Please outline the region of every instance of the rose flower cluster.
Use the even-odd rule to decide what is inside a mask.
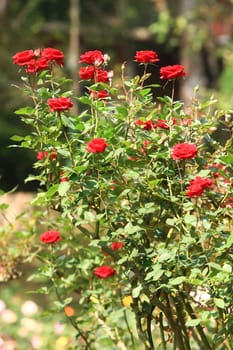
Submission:
[[[61,51],[57,49],[53,48],[44,48],[43,50],[39,49],[33,50],[27,50],[20,52],[16,53],[13,57],[13,63],[19,66],[24,67],[26,68],[26,72],[31,74],[45,70],[49,69],[50,63],[54,62],[59,65],[63,65],[64,63],[64,53]]]

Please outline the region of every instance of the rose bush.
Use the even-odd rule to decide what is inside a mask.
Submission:
[[[79,74],[85,91],[82,96],[73,96],[71,91],[66,89],[69,80],[56,73],[52,68],[55,63],[61,65],[63,54],[52,50],[36,50],[35,60],[46,57],[50,60],[49,66],[40,71],[31,72],[28,67],[33,51],[18,53],[12,58],[23,76],[24,90],[34,103],[15,112],[32,128],[32,134],[25,137],[13,136],[19,145],[43,153],[35,162],[36,175],[29,175],[27,181],[37,181],[41,186],[33,203],[46,208],[41,220],[53,233],[44,233],[38,243],[39,274],[50,281],[39,291],[45,293],[56,292],[57,298],[52,312],[65,312],[69,306],[76,311],[67,317],[76,330],[77,349],[139,349],[143,345],[144,349],[223,350],[232,348],[233,321],[232,312],[233,299],[232,284],[233,236],[232,232],[233,158],[231,138],[224,146],[215,141],[211,133],[223,112],[215,109],[214,100],[199,102],[195,89],[193,99],[187,108],[180,100],[174,100],[175,80],[184,78],[187,74],[181,65],[159,67],[162,84],[171,84],[171,96],[156,96],[157,83],[147,85],[150,64],[159,63],[159,57],[155,51],[138,51],[133,59],[145,67],[142,75],[130,78],[125,75],[125,64],[122,65],[122,81],[115,84],[113,72],[106,70],[108,56],[97,50],[87,52],[81,55]],[[48,108],[48,100],[66,98],[73,104],[77,99],[79,106],[79,115],[73,115],[68,108],[63,109]],[[56,151],[56,159],[47,156]]]

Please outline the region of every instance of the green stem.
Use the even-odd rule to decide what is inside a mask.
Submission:
[[[167,348],[164,334],[163,321],[163,314],[161,311],[159,317],[159,322],[160,332],[162,343],[162,350],[167,350]]]

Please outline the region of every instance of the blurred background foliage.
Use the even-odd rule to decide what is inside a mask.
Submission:
[[[229,108],[233,91],[233,56],[232,52],[233,16],[233,0],[166,0],[97,0],[71,0],[67,1],[57,0],[13,0],[0,0],[0,40],[1,44],[0,59],[1,118],[0,123],[0,176],[1,180],[0,189],[9,190],[18,185],[19,190],[29,191],[35,190],[36,184],[30,183],[24,185],[24,179],[31,171],[35,155],[20,149],[7,147],[13,143],[9,138],[16,133],[22,135],[28,132],[13,112],[22,105],[22,94],[11,85],[19,82],[17,68],[12,65],[12,57],[16,52],[32,48],[55,47],[63,50],[66,56],[65,68],[66,74],[75,80],[74,89],[78,90],[78,58],[80,53],[86,50],[99,49],[111,55],[111,65],[115,72],[119,71],[122,61],[132,61],[136,50],[150,49],[158,51],[161,60],[160,65],[180,63],[185,65],[189,75],[178,91],[185,102],[192,94],[194,86],[199,85],[218,96],[223,108]],[[130,73],[135,73],[135,66],[131,62]]]

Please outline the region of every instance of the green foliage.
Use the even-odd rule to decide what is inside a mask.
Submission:
[[[76,312],[68,317],[75,329],[78,349],[138,349],[142,343],[146,349],[171,349],[190,350],[198,347],[202,349],[230,349],[232,342],[232,195],[232,184],[233,173],[231,168],[232,140],[222,146],[212,138],[211,132],[217,121],[214,101],[199,102],[195,96],[188,111],[183,107],[183,102],[174,100],[174,80],[169,82],[172,91],[171,95],[153,99],[152,88],[145,85],[148,76],[145,65],[144,75],[129,79],[122,74],[122,82],[113,87],[103,83],[88,84],[88,89],[96,91],[107,90],[110,96],[103,99],[97,99],[87,93],[77,99],[83,111],[76,116],[68,109],[61,111],[51,110],[46,102],[50,98],[73,95],[60,83],[64,81],[54,70],[23,76],[22,87],[26,95],[33,97],[33,104],[30,108],[24,107],[16,112],[31,129],[31,133],[24,137],[14,137],[20,147],[47,153],[34,164],[37,176],[29,176],[28,180],[37,180],[41,186],[34,203],[46,208],[40,222],[51,230],[58,230],[62,237],[61,241],[46,245],[38,242],[36,258],[40,261],[39,267],[33,278],[43,277],[49,283],[39,291],[46,294],[55,291],[57,298],[52,311],[60,312],[70,305]],[[173,154],[174,146],[189,143],[197,147],[197,156],[174,159]],[[211,185],[200,194],[188,195],[188,186],[197,177],[212,179]],[[108,278],[98,278],[94,268],[106,265],[115,269],[115,275]],[[89,142],[97,138],[105,139],[107,147],[93,153],[88,150]],[[112,242],[123,243],[121,249],[111,249]],[[144,123],[153,121],[153,126],[146,128]]]

